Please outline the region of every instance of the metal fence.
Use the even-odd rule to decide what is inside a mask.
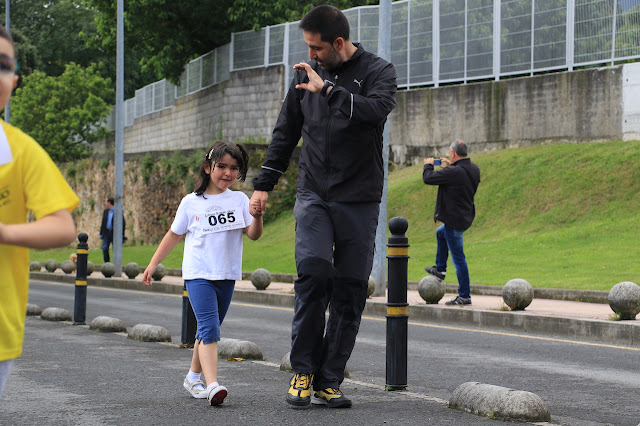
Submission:
[[[601,64],[606,65],[640,58],[640,0],[403,0],[392,3],[391,60],[397,71],[399,88],[457,83],[556,70],[572,70],[576,67]],[[135,97],[125,102],[125,126],[132,125],[135,118],[173,106],[175,99],[227,80],[233,71],[285,64],[285,88],[289,83],[289,74],[293,64],[308,60],[308,50],[295,21],[260,29],[232,34],[231,42],[188,63],[177,87],[163,80],[137,90]],[[366,50],[376,52],[378,41],[378,6],[363,6],[344,11],[350,23],[352,40],[362,43]],[[112,117],[108,120],[112,129],[114,121]]]

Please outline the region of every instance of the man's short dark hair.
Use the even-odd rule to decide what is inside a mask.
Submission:
[[[323,42],[333,43],[338,37],[342,37],[345,41],[349,40],[350,30],[348,19],[339,9],[329,5],[322,5],[316,7],[306,14],[300,22],[299,27],[302,31],[313,33],[319,33]]]
[[[464,141],[460,140],[456,140],[451,144],[451,148],[458,156],[462,157],[466,157],[468,154],[468,150],[467,146]]]
[[[114,198],[112,197],[108,197],[107,200],[107,202],[111,204],[111,205],[115,205]]]

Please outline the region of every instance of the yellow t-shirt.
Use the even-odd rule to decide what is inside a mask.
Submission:
[[[28,211],[32,210],[37,219],[63,209],[71,211],[78,205],[79,200],[49,156],[37,142],[20,130],[0,120],[1,127],[0,134],[0,221],[4,224],[26,223]],[[0,361],[17,358],[21,355],[22,349],[28,292],[29,270],[28,249],[15,246],[0,244]]]

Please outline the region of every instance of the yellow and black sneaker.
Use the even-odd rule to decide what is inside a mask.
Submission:
[[[298,373],[293,376],[291,380],[291,385],[287,394],[286,399],[287,403],[296,406],[307,406],[310,404],[311,394],[311,389],[313,378],[313,374],[305,373]]]
[[[311,402],[315,405],[325,405],[331,408],[346,408],[351,407],[352,403],[338,388],[328,388],[317,391],[315,391]]]

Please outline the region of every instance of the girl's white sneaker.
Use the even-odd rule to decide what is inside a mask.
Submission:
[[[213,406],[222,404],[224,400],[228,393],[228,391],[226,387],[219,385],[208,390],[208,396],[207,396],[209,403]]]
[[[185,388],[194,398],[199,399],[203,399],[207,398],[207,391],[206,387],[203,382],[199,380],[192,382],[189,381],[188,377],[185,377],[183,384]]]

